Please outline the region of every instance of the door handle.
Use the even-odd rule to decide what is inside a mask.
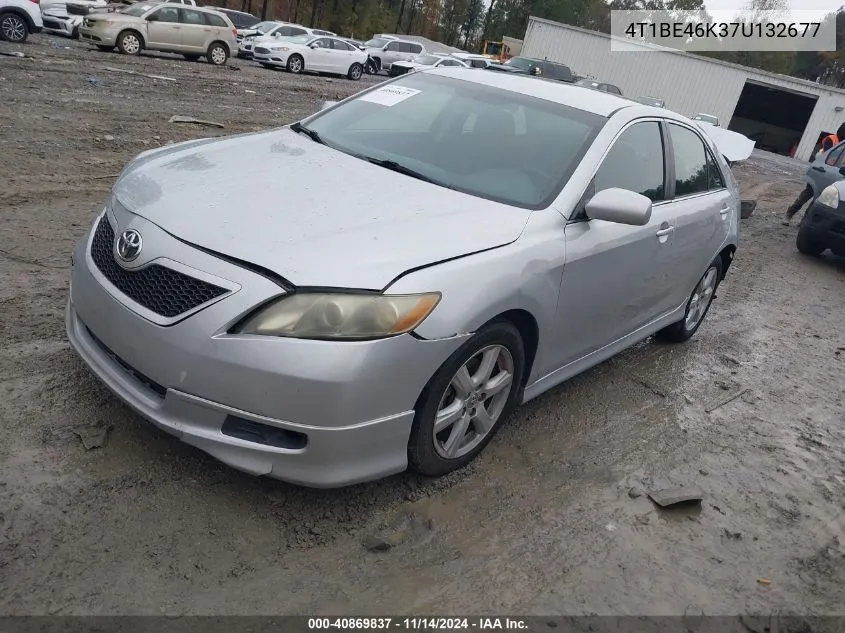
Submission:
[[[720,210],[720,214],[723,219],[726,219],[730,211],[730,207],[726,206]]]
[[[823,173],[825,172],[825,168],[819,166],[815,166],[811,168],[815,171]]]
[[[664,237],[670,234],[674,231],[674,227],[666,227],[668,228],[663,228],[658,230],[655,234],[659,237]]]

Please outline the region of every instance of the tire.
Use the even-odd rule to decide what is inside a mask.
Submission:
[[[118,36],[116,41],[118,49],[122,54],[129,55],[138,55],[143,48],[143,38],[135,31],[128,30],[120,33]]]
[[[408,446],[408,461],[411,469],[425,476],[440,476],[465,466],[481,452],[516,406],[522,391],[522,381],[525,364],[524,344],[518,331],[510,322],[494,321],[484,327],[449,357],[429,382],[418,400]],[[439,432],[435,433],[435,424],[439,417],[444,421]],[[497,386],[503,387],[492,395],[487,390]],[[484,371],[486,359],[489,371]]]
[[[301,73],[304,69],[304,60],[299,54],[294,54],[289,57],[287,61],[287,70],[292,73],[297,74]]]
[[[29,27],[25,19],[16,13],[8,12],[0,13],[0,40],[16,43],[21,43],[26,41],[29,35]]]
[[[210,45],[206,55],[208,62],[213,65],[222,66],[227,63],[229,56],[229,52],[226,46],[219,42],[215,42]]]
[[[101,45],[97,45],[98,50],[102,51],[103,52],[110,52],[112,51],[114,47]]]
[[[201,55],[193,54],[183,54],[184,58],[189,61],[194,62],[198,61],[200,59]]]
[[[79,27],[75,27],[72,31],[69,38],[77,40],[80,38],[79,30]]]
[[[802,222],[799,228],[796,238],[796,246],[798,251],[803,254],[815,257],[819,256],[826,248],[823,243],[813,236],[812,232],[805,227]]]
[[[354,63],[350,68],[347,75],[348,79],[356,81],[360,80],[363,73],[363,66],[359,63]]]
[[[378,73],[375,63],[372,60],[368,60],[365,66],[365,70],[366,74],[373,75]]]
[[[671,342],[683,342],[691,338],[697,331],[707,314],[714,298],[722,277],[722,260],[718,256],[709,266],[693,290],[687,303],[684,316],[681,320],[664,328],[657,333],[658,338]],[[693,317],[693,310],[697,311]]]

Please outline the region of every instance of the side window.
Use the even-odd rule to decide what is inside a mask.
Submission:
[[[274,33],[275,36],[288,36],[292,35],[292,31],[291,27],[284,26],[275,30]]]
[[[154,14],[156,16],[155,21],[167,23],[177,23],[180,21],[179,16],[179,10],[175,7],[164,7]]]
[[[385,50],[388,51],[398,52],[402,49],[400,48],[401,44],[400,42],[390,42]]]
[[[303,29],[294,27],[288,27],[289,33],[291,36],[306,35],[307,31]]]
[[[409,49],[409,53],[410,52],[417,54],[421,54],[423,49],[422,50],[422,45],[410,43],[412,44],[408,44]]]
[[[459,66],[459,63],[453,60],[449,60],[447,59],[442,61],[437,65],[448,66]]]
[[[725,188],[724,178],[718,165],[711,153],[708,151],[706,155],[708,172],[708,190],[717,190]]]
[[[487,64],[482,60],[471,60],[470,65],[474,68],[485,68]]]
[[[207,25],[217,27],[227,27],[225,20],[221,17],[210,13],[206,13],[204,14]]]
[[[830,151],[825,159],[825,163],[830,166],[835,166],[843,154],[843,150],[845,150],[845,144],[841,144]]]
[[[343,51],[347,51],[352,50],[351,46],[345,42],[338,40],[332,40],[332,44],[334,49]]]
[[[656,122],[642,122],[633,125],[625,130],[616,140],[599,168],[594,179],[594,193],[613,187],[625,189],[639,193],[655,201],[663,200],[665,195],[664,178],[664,151],[660,125]]]
[[[180,9],[181,17],[180,22],[191,25],[205,25],[205,17],[203,13],[198,11],[185,9]]]
[[[675,196],[680,197],[708,191],[707,151],[703,142],[696,133],[689,129],[675,124],[669,123],[670,132],[675,159],[676,180],[675,185]]]
[[[332,49],[332,41],[326,38],[320,38],[312,43],[321,48],[328,49]]]

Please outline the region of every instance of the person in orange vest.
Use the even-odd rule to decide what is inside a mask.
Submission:
[[[808,183],[793,203],[787,208],[783,225],[789,226],[791,220],[800,209],[809,201],[813,198],[813,189]],[[841,141],[845,140],[845,122],[839,126],[836,133],[825,136],[822,140],[820,151],[825,153]],[[812,163],[816,157],[815,152],[810,159]]]

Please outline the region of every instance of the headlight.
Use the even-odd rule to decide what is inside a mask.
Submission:
[[[287,47],[283,47],[275,46],[270,48],[273,50],[278,51],[287,51],[290,49]]]
[[[839,194],[838,190],[834,185],[830,185],[822,191],[818,198],[818,202],[826,206],[833,208],[837,208],[839,205]]]
[[[310,339],[366,339],[387,337],[412,331],[430,314],[440,300],[440,293],[405,295],[391,295],[328,293],[299,293],[284,297],[264,308],[250,318],[238,329],[238,333]]]

